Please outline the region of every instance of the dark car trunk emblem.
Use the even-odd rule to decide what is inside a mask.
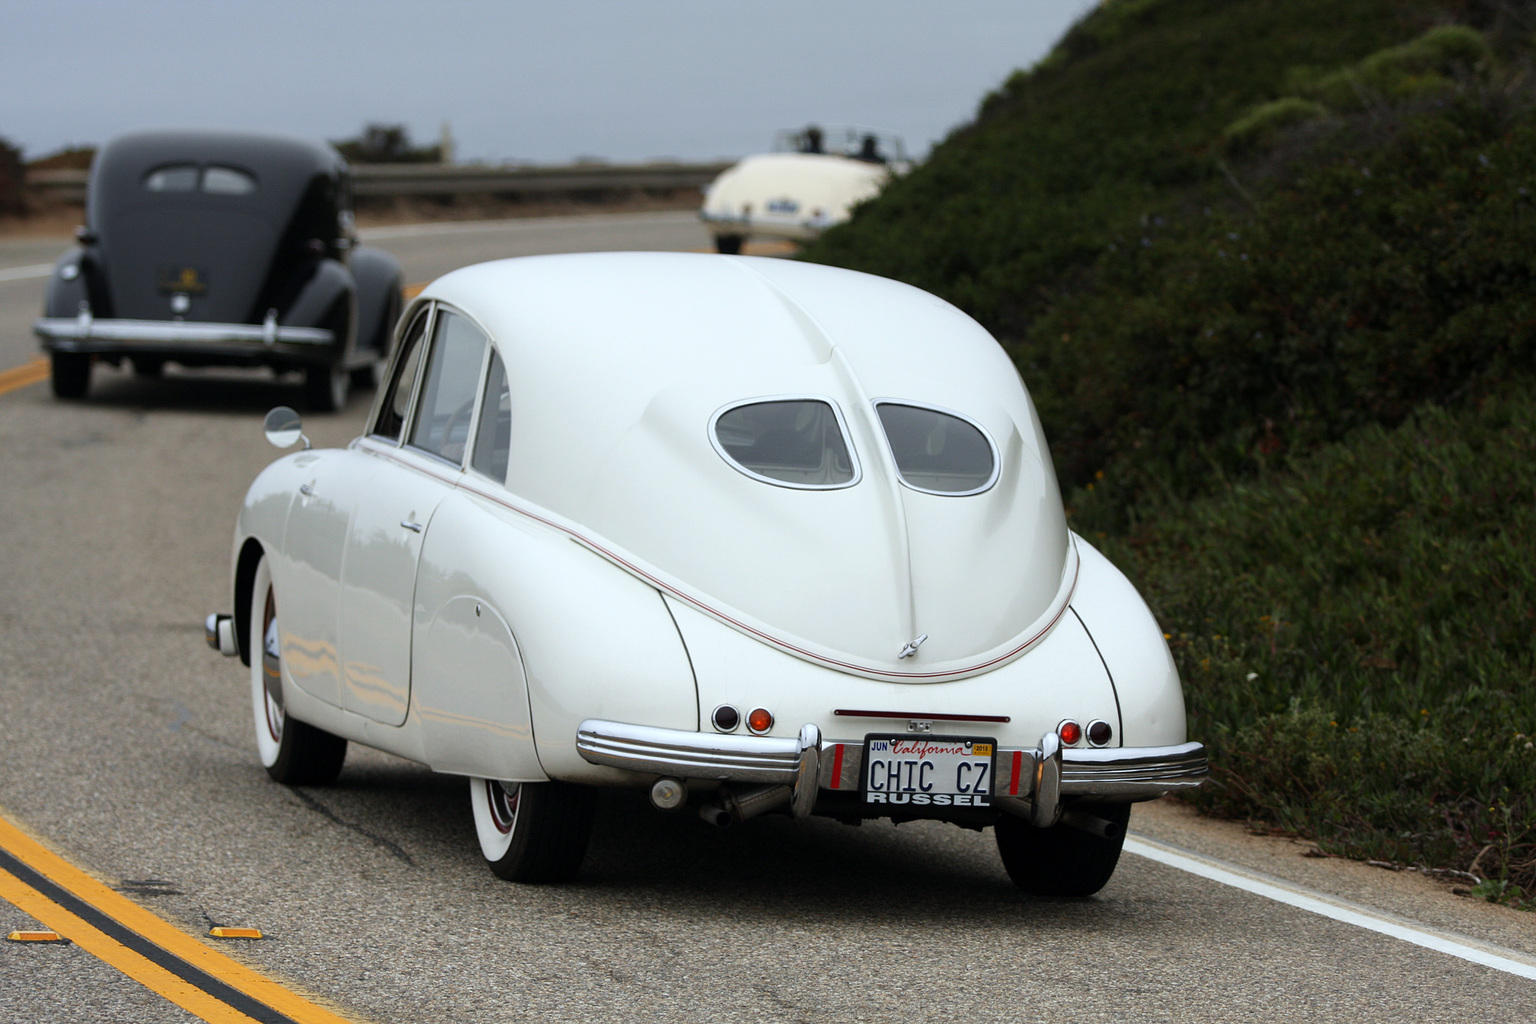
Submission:
[[[195,267],[179,266],[162,266],[159,271],[158,287],[163,292],[178,292],[192,294],[203,294],[206,290],[206,273]]]

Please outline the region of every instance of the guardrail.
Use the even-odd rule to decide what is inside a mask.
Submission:
[[[709,163],[583,164],[564,166],[491,166],[419,164],[359,164],[352,167],[354,194],[364,197],[483,195],[535,195],[546,197],[564,194],[612,193],[641,190],[701,188],[732,165],[728,162]],[[84,202],[88,172],[75,170],[28,171],[26,186],[39,196],[66,202]]]

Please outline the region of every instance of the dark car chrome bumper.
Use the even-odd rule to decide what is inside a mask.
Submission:
[[[806,725],[797,739],[701,733],[590,719],[578,727],[577,750],[586,761],[644,774],[678,778],[794,786],[796,808],[814,803],[803,783],[813,777],[816,789],[858,792],[863,743],[822,741],[817,726]],[[1208,776],[1208,761],[1203,744],[1196,742],[1156,747],[1064,749],[1051,731],[1035,749],[1000,748],[996,754],[997,776],[994,792],[997,806],[1046,828],[1059,818],[1063,800],[1080,798],[1138,802],[1202,784]]]
[[[270,316],[262,325],[98,318],[83,313],[73,318],[41,318],[34,321],[33,330],[45,348],[73,352],[121,352],[144,348],[169,351],[190,350],[259,354],[270,351],[276,346],[296,346],[303,350],[332,345],[337,339],[330,329],[278,325]]]

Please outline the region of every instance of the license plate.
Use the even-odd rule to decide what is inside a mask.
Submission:
[[[863,799],[867,805],[957,807],[992,807],[995,741],[988,738],[929,736],[920,737],[871,735],[866,737],[861,788]]]

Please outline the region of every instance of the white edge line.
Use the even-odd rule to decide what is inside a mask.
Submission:
[[[53,270],[55,264],[49,263],[0,269],[0,282],[7,281],[30,279],[48,276]]]
[[[1418,925],[1391,919],[1376,912],[1281,883],[1276,879],[1267,880],[1220,866],[1216,863],[1141,837],[1128,836],[1123,847],[1127,852],[1229,886],[1313,913],[1527,979],[1536,980],[1536,964],[1512,956],[1499,954],[1447,934]]]

